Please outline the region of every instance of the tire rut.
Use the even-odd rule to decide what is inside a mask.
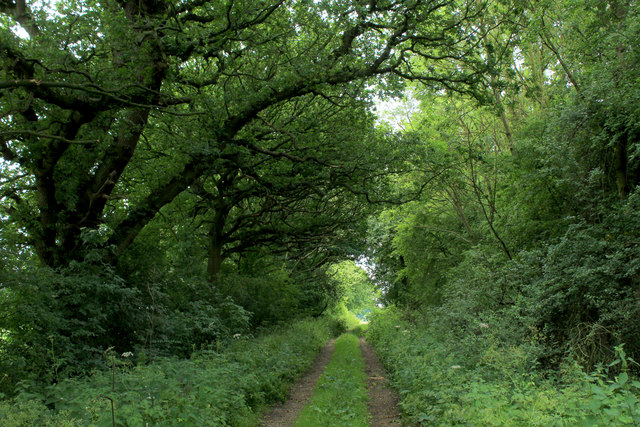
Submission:
[[[289,394],[290,398],[285,402],[272,408],[270,412],[266,414],[262,421],[261,426],[266,427],[284,427],[293,426],[295,421],[303,407],[307,404],[311,397],[316,384],[331,359],[334,349],[335,339],[331,339],[323,348],[320,353],[316,358],[308,372],[296,383],[292,387]]]
[[[360,347],[366,366],[366,373],[368,377],[368,391],[369,397],[368,406],[371,417],[370,424],[373,427],[401,426],[400,417],[398,410],[398,396],[389,388],[385,370],[380,362],[372,346],[365,341],[364,338],[360,338]]]
[[[367,375],[368,405],[370,416],[370,426],[375,427],[401,426],[398,409],[398,397],[389,387],[384,368],[380,362],[372,346],[366,342],[364,338],[360,338],[360,347],[365,363],[365,371]],[[335,339],[331,339],[325,346],[315,360],[310,369],[290,390],[290,398],[285,402],[272,408],[263,418],[261,427],[292,427],[302,409],[309,401],[313,393],[315,386],[331,359],[334,349]]]

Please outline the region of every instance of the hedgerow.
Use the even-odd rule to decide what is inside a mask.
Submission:
[[[375,315],[367,335],[392,377],[392,385],[399,391],[401,408],[408,422],[421,425],[531,426],[636,425],[640,424],[640,382],[632,378],[628,371],[631,360],[626,356],[622,347],[617,347],[617,358],[613,366],[602,367],[588,375],[576,364],[567,363],[558,373],[539,374],[535,366],[535,356],[530,345],[508,345],[499,339],[499,332],[492,330],[500,326],[482,323],[469,327],[471,332],[462,338],[444,334],[433,327],[416,325],[406,320],[398,310],[392,309]],[[615,368],[616,375],[609,375],[608,368]]]
[[[159,358],[151,364],[134,366],[128,362],[129,354],[105,354],[105,362],[111,366],[109,370],[95,371],[90,377],[64,380],[45,389],[44,393],[35,393],[25,389],[12,399],[0,402],[0,422],[6,427],[31,425],[52,426],[73,426],[78,425],[111,426],[115,420],[116,425],[130,426],[175,424],[196,425],[255,425],[262,409],[266,404],[286,398],[288,385],[308,368],[318,351],[332,334],[342,329],[335,319],[324,317],[313,320],[301,320],[256,338],[237,336],[235,341],[222,351],[202,351],[193,355],[191,359]]]

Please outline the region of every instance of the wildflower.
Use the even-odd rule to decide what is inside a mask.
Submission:
[[[126,358],[134,356],[133,355],[133,353],[129,351],[127,352],[122,353],[122,357]]]
[[[449,368],[452,369],[460,369],[463,368],[459,365],[453,365]]]
[[[489,325],[486,323],[482,323],[482,322],[479,324],[480,328],[487,329],[485,328],[489,328]]]
[[[234,340],[235,339],[239,339],[241,336],[241,334],[239,333],[237,333],[233,335]]]
[[[401,328],[401,325],[395,325],[396,330],[397,329]]]

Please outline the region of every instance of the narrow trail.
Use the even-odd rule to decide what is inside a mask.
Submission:
[[[368,377],[368,382],[367,386],[369,395],[368,408],[371,416],[369,424],[373,427],[400,426],[400,417],[397,407],[398,399],[396,394],[389,389],[385,371],[373,349],[364,339],[360,337],[360,348],[366,365],[365,369]],[[292,387],[289,400],[273,408],[263,419],[261,426],[266,427],[291,427],[304,407],[310,399],[313,393],[315,385],[330,361],[333,353],[335,339],[328,342],[316,359],[310,369],[299,382]]]
[[[263,419],[262,426],[267,427],[278,427],[293,426],[295,420],[302,409],[311,398],[315,386],[330,360],[334,350],[335,339],[331,339],[325,346],[315,360],[310,369],[290,390],[290,398],[284,403],[273,408]]]
[[[360,340],[360,347],[366,366],[366,371],[368,378],[368,393],[369,397],[368,406],[371,417],[370,424],[373,427],[400,426],[400,416],[397,408],[398,402],[398,396],[389,388],[385,370],[380,362],[372,346],[361,337]]]

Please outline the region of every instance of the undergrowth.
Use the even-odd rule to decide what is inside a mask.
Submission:
[[[333,334],[344,331],[344,322],[325,317],[319,319],[299,321],[289,326],[273,330],[257,338],[237,336],[234,342],[221,351],[204,351],[194,354],[191,359],[157,358],[153,364],[134,366],[129,361],[131,354],[104,354],[110,370],[96,371],[88,378],[63,380],[38,393],[29,390],[27,384],[14,399],[0,401],[0,424],[7,427],[18,426],[104,426],[187,425],[243,426],[257,424],[261,409],[268,403],[286,399],[289,384],[308,368],[319,350]]]
[[[358,327],[361,323],[360,319],[352,312],[348,310],[344,304],[337,304],[336,306],[331,308],[329,312],[330,316],[337,318],[344,326],[345,330],[349,331],[354,329]]]
[[[640,425],[640,382],[631,376],[628,369],[632,361],[626,356],[622,347],[617,347],[617,361],[610,366],[601,367],[591,374],[585,373],[577,364],[567,362],[560,371],[554,373],[537,371],[530,345],[506,345],[500,339],[494,325],[479,323],[463,338],[446,335],[432,326],[416,326],[404,318],[395,308],[376,314],[366,338],[373,344],[392,378],[392,385],[398,390],[401,397],[400,406],[408,423],[423,425],[527,426],[581,426]]]
[[[369,324],[367,323],[362,323],[364,324],[360,324],[354,328],[351,332],[355,335],[359,337],[363,337],[368,329],[369,328]]]
[[[342,334],[336,341],[334,353],[331,360],[316,386],[311,400],[304,408],[296,421],[295,426],[300,427],[331,426],[368,426],[367,417],[368,417],[366,379],[364,371],[365,365],[359,346],[359,339],[351,333]]]

